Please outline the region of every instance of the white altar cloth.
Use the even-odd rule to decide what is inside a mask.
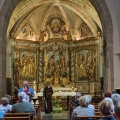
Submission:
[[[76,92],[54,92],[52,96],[76,96]],[[41,91],[40,93],[36,93],[36,96],[43,96],[43,93]]]
[[[66,92],[64,91],[69,92],[70,92],[71,89],[68,87],[61,87],[55,88],[57,87],[52,87],[52,88],[54,92],[57,91]],[[45,88],[41,88],[40,92],[43,92],[43,89]]]

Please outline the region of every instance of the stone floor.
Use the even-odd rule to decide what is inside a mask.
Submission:
[[[64,111],[63,113],[56,113],[46,114],[42,112],[41,114],[41,118],[43,118],[40,120],[69,120],[68,113],[68,111]]]

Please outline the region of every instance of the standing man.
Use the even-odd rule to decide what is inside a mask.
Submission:
[[[44,109],[46,114],[52,112],[52,98],[53,90],[51,86],[50,87],[50,83],[49,80],[44,88],[43,93],[43,98],[45,101],[44,105]]]
[[[29,97],[29,100],[27,101],[31,102],[31,98],[34,97],[34,90],[30,87],[28,86],[28,82],[26,81],[23,82],[23,86],[24,87],[20,88],[19,93],[21,92],[25,92]]]

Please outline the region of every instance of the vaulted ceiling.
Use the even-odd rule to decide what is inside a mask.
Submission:
[[[32,27],[35,32],[41,31],[45,30],[46,24],[46,23],[48,20],[52,15],[61,16],[61,17],[64,21],[66,25],[66,29],[70,31],[72,31],[73,34],[77,34],[79,28],[83,22],[87,24],[91,31],[94,36],[97,36],[97,32],[98,28],[102,30],[101,24],[100,20],[96,11],[92,5],[89,0],[21,0],[13,12],[13,13],[10,20],[7,32],[8,36],[12,30],[13,31],[14,31],[16,36],[22,27],[25,23],[29,23]]]

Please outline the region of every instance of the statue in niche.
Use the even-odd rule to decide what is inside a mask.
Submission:
[[[57,87],[58,87],[60,83],[59,82],[60,77],[59,73],[59,69],[57,67],[57,69],[54,73],[54,86]]]
[[[65,65],[66,59],[64,54],[62,53],[64,52],[60,52],[59,54],[60,64],[60,69],[62,73],[65,72]]]
[[[65,27],[64,27],[62,31],[62,36],[64,40],[68,40],[68,36],[67,35],[68,33]]]
[[[55,55],[53,55],[49,58],[48,65],[48,73],[53,75],[53,74],[55,70]]]
[[[69,31],[68,32],[64,26],[63,29],[61,31],[62,35],[64,40],[72,40],[72,39],[71,35]]]
[[[84,63],[85,58],[83,54],[82,53],[82,57],[81,54],[79,54],[78,62],[79,68],[79,78],[86,77],[86,72],[84,66],[85,68]]]
[[[89,66],[90,64],[91,59],[90,52],[89,50],[87,53],[86,62],[86,66]]]
[[[49,29],[45,29],[45,30],[41,32],[41,41],[47,41],[49,38]]]
[[[97,59],[93,58],[89,69],[89,78],[91,81],[95,81],[95,72],[96,60]]]
[[[20,63],[22,67],[21,74],[22,76],[26,76],[26,58],[24,53],[20,61]]]
[[[14,75],[14,85],[17,87],[19,87],[19,76],[20,68],[18,59],[15,59],[14,66],[14,73],[13,71]]]
[[[30,59],[29,67],[29,71],[30,77],[35,77],[35,60],[33,56],[31,56]]]

